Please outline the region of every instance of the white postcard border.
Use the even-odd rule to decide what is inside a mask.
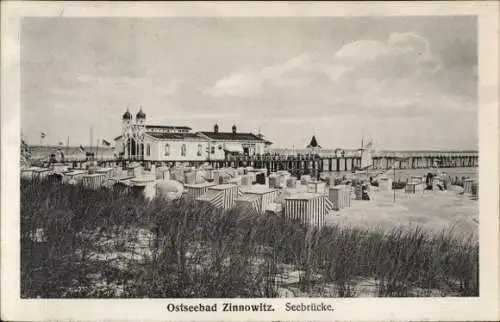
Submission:
[[[302,3],[248,3],[244,2],[230,3],[134,3],[130,2],[110,3],[14,2],[2,3],[2,38],[1,181],[2,192],[1,197],[2,266],[1,277],[2,319],[31,321],[52,320],[281,320],[342,320],[359,321],[382,320],[490,320],[499,318],[499,129],[499,59],[498,32],[499,28],[498,3],[493,1],[475,2],[433,2],[392,3],[384,2],[362,3]],[[480,175],[480,296],[476,298],[345,298],[325,299],[321,298],[267,299],[205,299],[83,300],[20,300],[19,229],[19,183],[20,109],[19,39],[20,21],[24,16],[51,17],[55,16],[72,17],[95,17],[100,16],[119,17],[232,16],[348,16],[441,15],[478,15],[479,77],[479,127]],[[166,308],[167,303],[222,303],[227,301],[244,304],[265,302],[274,305],[276,312],[244,313],[169,313]],[[329,303],[335,307],[335,312],[285,312],[285,302],[296,303]]]

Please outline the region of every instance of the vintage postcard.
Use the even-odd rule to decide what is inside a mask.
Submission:
[[[333,320],[338,321],[499,320],[499,2],[209,2],[17,2],[2,2],[2,107],[1,111],[2,319],[12,321],[181,320]]]

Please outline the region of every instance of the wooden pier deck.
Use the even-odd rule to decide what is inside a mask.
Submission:
[[[108,167],[114,165],[119,165],[125,167],[131,162],[138,162],[148,169],[152,164],[161,165],[189,164],[196,167],[208,163],[215,169],[227,167],[237,168],[250,166],[256,168],[266,168],[270,172],[286,170],[296,175],[313,173],[318,174],[322,172],[351,171],[361,167],[361,155],[357,153],[350,153],[342,156],[330,155],[269,155],[247,156],[229,156],[224,160],[206,160],[202,161],[176,160],[153,160],[142,158],[128,158],[124,159],[108,158],[99,158],[91,159],[101,166]],[[424,151],[420,152],[378,152],[373,155],[373,168],[382,170],[392,168],[394,164],[397,169],[411,169],[428,168],[434,165],[441,168],[466,167],[478,167],[479,156],[477,151],[455,151],[443,152]],[[68,158],[63,162],[75,168],[81,168],[85,162],[91,161],[87,158]]]

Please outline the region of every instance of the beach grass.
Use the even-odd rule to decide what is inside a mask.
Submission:
[[[320,230],[308,228],[275,215],[259,214],[250,209],[234,208],[226,211],[198,205],[194,201],[185,199],[173,202],[156,199],[150,202],[137,195],[106,189],[92,190],[82,187],[39,181],[21,181],[21,297],[26,298],[168,298],[279,297],[287,290],[296,296],[329,297],[371,296],[392,297],[435,296],[479,296],[478,244],[476,240],[457,237],[450,230],[434,235],[416,227],[412,229],[399,228],[387,231],[351,228],[342,226],[329,226]],[[358,286],[369,280],[372,286],[367,293]]]

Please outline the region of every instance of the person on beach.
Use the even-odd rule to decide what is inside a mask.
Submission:
[[[369,195],[368,194],[368,189],[366,185],[364,183],[362,186],[362,200],[366,200],[369,201],[370,199]]]
[[[446,190],[447,190],[450,185],[451,177],[444,172],[442,173],[443,183],[443,189]]]
[[[63,151],[60,148],[58,151],[58,162],[64,162],[65,158]]]
[[[432,180],[433,178],[432,172],[431,174],[429,171],[426,177],[426,190],[433,190]]]
[[[57,163],[57,161],[55,153],[53,153],[50,155],[49,162],[50,163]]]

